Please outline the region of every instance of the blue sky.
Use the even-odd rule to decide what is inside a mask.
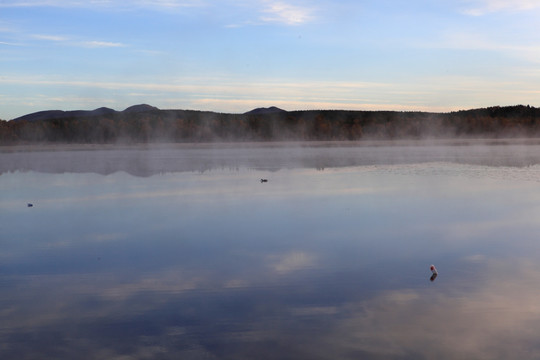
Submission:
[[[146,103],[165,109],[192,109],[239,113],[257,107],[274,105],[287,110],[319,109],[448,111],[498,105],[528,104],[540,107],[540,0],[365,0],[213,0],[0,0],[0,119],[8,120],[31,112],[52,109],[94,109],[103,105],[120,111],[133,104]]]

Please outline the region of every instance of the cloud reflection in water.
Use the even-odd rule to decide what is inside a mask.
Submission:
[[[53,174],[33,172],[4,173],[0,177],[0,187],[7,201],[2,204],[0,260],[0,358],[111,358],[135,359],[154,358],[256,358],[261,354],[275,359],[482,358],[498,359],[540,357],[535,335],[540,331],[538,223],[536,167],[517,169],[432,162],[417,164],[355,166],[318,171],[311,168],[286,168],[272,172],[244,168],[157,174],[142,178],[119,172],[107,176],[81,173]],[[425,278],[428,260],[444,270],[444,276],[431,283]],[[30,193],[36,206],[29,210],[26,205]],[[260,178],[270,178],[269,183],[260,184]]]

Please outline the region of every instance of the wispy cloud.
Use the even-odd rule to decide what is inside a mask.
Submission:
[[[4,76],[0,78],[0,83],[30,84],[35,85],[70,86],[91,87],[109,89],[134,89],[160,91],[188,91],[218,93],[222,92],[224,93],[243,90],[248,93],[253,95],[266,94],[268,90],[279,92],[285,98],[289,98],[292,93],[304,92],[310,89],[321,96],[325,96],[326,92],[338,93],[343,92],[347,93],[352,90],[359,89],[364,89],[385,88],[389,84],[370,82],[342,82],[310,81],[306,82],[266,81],[261,81],[260,85],[239,80],[235,81],[229,78],[183,78],[176,81],[148,83],[144,82],[125,82],[103,81],[70,80],[57,78],[41,77],[12,77]]]
[[[516,73],[512,83],[475,77],[438,76],[395,83],[320,81],[278,81],[274,79],[261,79],[256,84],[248,80],[225,78],[181,78],[162,81],[114,81],[52,77],[4,75],[0,79],[0,84],[10,84],[21,88],[28,87],[27,97],[9,97],[1,100],[0,105],[6,108],[14,103],[38,110],[49,107],[53,103],[73,107],[86,105],[93,107],[106,105],[115,108],[122,108],[137,102],[144,102],[152,96],[154,106],[169,108],[183,108],[229,112],[243,112],[256,107],[273,105],[289,110],[325,109],[370,110],[429,111],[443,112],[475,107],[532,103],[538,98],[538,88],[526,82],[536,73]],[[92,93],[96,97],[91,99],[66,98],[71,94]],[[14,118],[30,111],[3,115]],[[47,98],[42,98],[37,94],[44,94],[47,90]],[[450,103],[440,100],[449,98],[453,99]],[[135,96],[131,93],[148,94]]]
[[[0,41],[0,45],[13,46],[23,46],[23,45],[18,43],[8,42]]]
[[[468,4],[464,11],[465,14],[475,16],[479,16],[494,12],[503,11],[522,11],[536,9],[540,9],[540,1],[536,0],[473,0],[468,2]]]
[[[202,0],[140,0],[135,2],[138,6],[152,8],[165,8],[167,9],[176,8],[199,7],[205,5],[205,2]]]
[[[68,40],[68,38],[63,36],[54,35],[42,34],[35,34],[31,36],[31,37],[35,39],[42,40],[58,42],[64,41]]]
[[[97,48],[108,48],[127,47],[127,45],[123,43],[119,42],[104,41],[96,40],[73,40],[71,37],[59,35],[41,34],[34,34],[29,37],[37,40],[48,41],[52,42],[63,43],[63,45],[76,47]]]
[[[278,274],[287,274],[295,271],[302,270],[308,268],[315,267],[317,258],[313,255],[305,252],[299,251],[294,251],[279,255],[271,255],[268,259],[270,263],[270,267]]]
[[[533,63],[540,63],[540,45],[523,39],[517,39],[513,43],[495,38],[488,34],[481,34],[462,31],[454,31],[443,35],[437,43],[422,45],[432,48],[442,48],[456,50],[461,50],[490,51],[503,53],[510,57],[517,57]]]
[[[237,100],[230,99],[200,98],[192,101],[193,108],[209,110],[221,109],[220,111],[232,112],[245,111],[257,107],[265,107],[276,106],[283,109],[292,110],[318,110],[322,109],[337,110],[396,111],[415,111],[438,112],[444,112],[462,110],[463,106],[456,105],[454,106],[442,105],[440,106],[417,103],[413,104],[405,104],[392,102],[391,100],[378,102],[366,102],[351,100],[337,101],[328,101],[313,99],[296,99],[286,100],[281,98],[263,99],[258,98]],[[177,103],[178,99],[172,99]]]
[[[123,47],[128,46],[122,43],[115,42],[99,41],[86,41],[79,44],[83,45],[81,46],[92,48],[106,48]]]
[[[7,0],[0,3],[0,8],[2,7],[6,8],[13,7],[75,7],[80,6],[85,2],[79,1],[73,1],[51,0],[29,0],[23,1],[11,0]],[[89,1],[86,3],[90,4],[93,2]]]
[[[263,22],[278,23],[289,25],[299,25],[310,21],[314,19],[314,9],[303,6],[299,6],[282,1],[266,1],[262,4],[264,5],[263,14],[260,18]]]
[[[6,23],[2,21],[0,21],[0,33],[9,33],[17,31],[13,28],[13,27]]]
[[[83,8],[100,9],[104,8],[111,9],[131,9],[135,7],[153,9],[166,9],[192,7],[200,6],[204,4],[204,0],[143,0],[133,1],[111,0],[70,1],[60,0],[27,0],[25,1],[9,0],[0,2],[0,8],[19,7],[46,7],[69,8]]]

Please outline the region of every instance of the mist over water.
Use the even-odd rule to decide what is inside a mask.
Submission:
[[[539,289],[540,269],[539,223],[540,145],[512,142],[487,144],[437,144],[399,143],[368,146],[346,143],[211,145],[107,149],[50,150],[0,153],[0,246],[0,358],[6,358],[241,359],[245,358],[306,359],[518,358],[538,358],[537,334],[540,329]],[[435,264],[439,276],[431,282],[430,264]]]
[[[278,170],[282,168],[314,168],[318,169],[353,166],[402,164],[432,162],[448,162],[496,166],[525,166],[540,163],[540,142],[532,139],[484,140],[473,141],[466,140],[343,142],[282,142],[231,144],[224,143],[121,146],[70,145],[29,147],[34,151],[26,151],[28,147],[6,147],[0,154],[0,173],[16,171],[35,171],[51,173],[73,172],[78,173],[91,172],[106,175],[119,171],[123,171],[136,176],[148,176],[165,172],[204,171],[215,169],[225,169],[246,168],[264,170]]]

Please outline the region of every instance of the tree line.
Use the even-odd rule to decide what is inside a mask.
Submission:
[[[445,113],[385,111],[355,111],[333,110],[283,111],[264,113],[231,114],[188,110],[164,110],[154,109],[138,112],[113,112],[99,115],[54,117],[40,120],[24,119],[8,121],[0,120],[0,145],[32,143],[144,143],[149,142],[274,141],[354,140],[371,139],[376,140],[471,137],[501,138],[506,137],[540,137],[540,109],[528,106],[518,106],[494,107]]]

